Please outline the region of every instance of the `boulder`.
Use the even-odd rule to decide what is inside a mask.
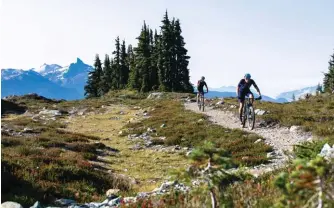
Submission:
[[[334,159],[334,144],[333,147],[330,147],[330,145],[326,143],[321,150],[322,151],[318,154],[328,160],[330,159]]]
[[[57,110],[43,110],[39,112],[40,115],[44,115],[55,116],[59,116],[63,115],[61,111]]]
[[[16,202],[8,201],[6,202],[5,202],[1,204],[1,208],[22,208],[24,207],[20,204]]]
[[[157,92],[149,94],[150,95],[146,98],[149,99],[158,99],[162,98],[163,93],[161,92]]]
[[[55,203],[63,206],[74,204],[76,204],[76,201],[70,199],[66,199],[62,198],[57,200],[56,199]]]
[[[117,189],[110,189],[106,192],[106,196],[109,197],[114,196],[112,195],[117,195],[117,193],[121,190]]]
[[[291,126],[289,130],[291,131],[289,132],[297,132],[301,130],[301,127],[299,126]]]
[[[257,115],[263,115],[267,113],[265,110],[257,109],[253,112]]]

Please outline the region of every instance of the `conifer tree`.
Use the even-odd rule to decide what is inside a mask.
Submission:
[[[135,65],[135,56],[133,50],[132,45],[129,45],[128,48],[127,52],[128,56],[128,62],[127,60],[129,67],[129,73],[128,88],[133,89],[139,90],[139,76],[138,69]]]
[[[86,98],[97,97],[101,96],[100,95],[99,87],[100,87],[102,73],[103,73],[102,69],[102,65],[98,54],[96,54],[94,65],[94,69],[88,74],[88,78],[86,86],[84,87],[85,91],[85,94]]]
[[[112,54],[114,55],[113,64],[112,69],[113,67],[113,75],[112,88],[115,89],[120,89],[121,81],[121,75],[120,54],[120,41],[118,36],[115,40],[115,50]]]
[[[177,19],[174,24],[175,45],[176,51],[176,73],[174,86],[176,91],[189,92],[193,92],[193,88],[190,82],[189,77],[189,71],[188,66],[190,57],[187,54],[187,49],[183,46],[185,46],[184,38],[181,34],[182,32],[180,24],[180,21]]]
[[[127,86],[127,84],[129,76],[129,69],[127,61],[127,57],[125,41],[123,40],[121,47],[120,60],[120,88],[123,89]]]
[[[157,31],[155,29],[155,33],[153,38],[153,33],[154,32],[150,31],[150,46],[151,50],[150,55],[150,64],[151,62],[150,71],[150,81],[152,88],[152,90],[157,90],[159,85],[158,68],[158,52],[159,46],[158,48],[159,36],[157,35]]]
[[[140,36],[136,39],[138,39],[138,45],[135,49],[136,69],[139,75],[139,84],[138,89],[142,92],[147,92],[151,89],[150,82],[149,72],[150,66],[150,48],[149,44],[150,40],[149,35],[149,30],[144,21],[144,23]]]
[[[160,89],[166,91],[171,91],[172,89],[171,85],[172,71],[172,51],[173,43],[172,32],[172,28],[171,23],[168,17],[168,13],[167,10],[162,20],[161,33],[161,43],[160,52],[162,64],[161,68],[159,70],[159,75],[161,76],[160,81]]]
[[[329,73],[325,73],[324,81],[323,86],[324,84],[324,91],[327,92],[334,92],[334,54],[330,56],[332,57],[331,58],[328,63],[329,63],[328,72]]]
[[[112,71],[110,59],[108,55],[106,53],[103,65],[103,74],[101,78],[100,90],[100,94],[103,95],[107,93],[111,88],[112,76]]]

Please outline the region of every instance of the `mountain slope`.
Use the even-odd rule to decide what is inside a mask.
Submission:
[[[295,96],[296,101],[298,99],[304,95],[308,93],[311,94],[315,94],[316,92],[317,86],[310,86],[312,87],[308,87],[296,90],[285,92],[284,92],[280,94],[275,98],[280,99],[282,98],[285,99],[289,101],[292,101],[292,98],[294,94]]]
[[[69,99],[67,100],[79,99],[81,98],[80,94],[74,89],[65,88],[54,83],[49,80],[33,70],[23,71],[25,70],[7,69],[1,69],[1,97],[12,95],[21,95],[31,93],[36,93],[45,97],[60,99]]]

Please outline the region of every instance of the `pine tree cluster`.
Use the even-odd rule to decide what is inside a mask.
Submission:
[[[149,28],[144,21],[139,37],[137,37],[138,45],[133,48],[131,44],[126,47],[125,40],[121,44],[118,36],[115,41],[115,49],[112,54],[113,58],[106,55],[102,65],[98,53],[95,58],[94,69],[89,73],[87,83],[85,87],[85,97],[99,97],[111,90],[118,90],[126,88],[136,90],[139,92],[159,91],[180,92],[193,92],[193,87],[189,79],[189,71],[188,66],[190,58],[187,53],[179,19],[169,20],[167,10],[162,21],[159,34],[156,29],[153,34],[153,30]]]

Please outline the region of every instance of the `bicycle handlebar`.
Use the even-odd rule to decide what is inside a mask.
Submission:
[[[262,98],[262,96],[257,97],[259,98],[255,98],[255,100],[261,100]]]

